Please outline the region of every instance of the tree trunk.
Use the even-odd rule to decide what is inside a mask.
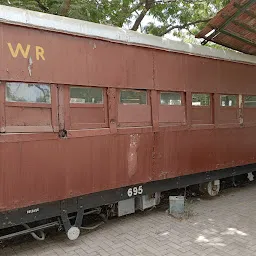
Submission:
[[[142,11],[137,18],[132,28],[130,28],[132,29],[130,30],[137,31],[142,21],[143,20],[147,13],[151,8],[154,5],[155,1],[156,0],[146,0],[144,9]]]
[[[62,5],[61,6],[59,13],[59,15],[66,16],[68,13],[70,9],[71,4],[71,0],[64,0]]]

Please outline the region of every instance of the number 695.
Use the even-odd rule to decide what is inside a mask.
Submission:
[[[141,186],[135,187],[137,186],[130,188],[127,190],[127,193],[128,197],[136,196],[137,195],[141,195],[143,192],[143,187]]]

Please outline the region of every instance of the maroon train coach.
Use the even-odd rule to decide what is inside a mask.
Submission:
[[[109,214],[124,215],[159,204],[161,192],[201,183],[210,195],[215,195],[219,190],[221,179],[242,174],[251,174],[256,168],[256,57],[235,52],[187,44],[118,28],[4,6],[0,6],[0,176],[0,240],[30,233],[40,238],[40,230],[54,226],[62,227],[72,241],[78,237],[85,218],[92,212],[105,217]]]

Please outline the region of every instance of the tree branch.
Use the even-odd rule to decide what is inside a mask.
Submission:
[[[129,8],[129,10],[125,9],[126,8],[122,8],[122,11],[124,14],[121,20],[120,19],[120,24],[121,24],[120,26],[121,28],[126,20],[127,19],[128,19],[135,11],[137,15],[139,15],[138,10],[141,6],[143,6],[145,0],[140,0],[140,1]]]
[[[40,0],[35,0],[37,3],[39,7],[42,11],[47,12],[49,11],[49,8],[47,7],[43,4],[42,4]]]
[[[131,14],[141,7],[143,5],[144,1],[142,0],[140,2],[136,4],[132,7],[130,12]]]
[[[146,0],[144,9],[141,12],[135,21],[135,22],[132,28],[130,29],[134,31],[138,30],[139,27],[142,21],[146,15],[147,13],[155,3],[155,0]]]
[[[180,25],[175,25],[171,26],[173,25],[168,26],[166,30],[163,32],[159,34],[159,36],[163,36],[168,33],[174,29],[184,29],[192,25],[195,25],[201,23],[206,23],[210,21],[212,19],[210,18],[206,19],[203,19],[187,23]]]
[[[65,16],[67,15],[71,5],[71,0],[64,0],[62,5],[61,6],[60,10],[59,11],[59,15]]]
[[[130,29],[136,32],[139,27],[142,21],[146,15],[148,11],[147,9],[143,9],[142,11],[137,18],[132,28]]]

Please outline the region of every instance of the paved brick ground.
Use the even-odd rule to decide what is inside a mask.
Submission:
[[[144,256],[161,256],[165,255],[172,256],[176,256],[180,255],[187,256],[237,256],[249,256],[256,255],[256,182],[243,188],[226,190],[218,197],[211,200],[202,199],[189,204],[188,208],[190,215],[188,219],[180,221],[169,216],[164,209],[158,209],[145,213],[136,214],[122,218],[116,219],[111,221],[97,230],[89,232],[83,232],[80,238],[74,242],[68,241],[63,234],[50,236],[43,242],[31,241],[20,243],[1,250],[0,255],[10,255],[28,256],[32,255],[57,256],[97,256],[127,256],[131,255]]]

